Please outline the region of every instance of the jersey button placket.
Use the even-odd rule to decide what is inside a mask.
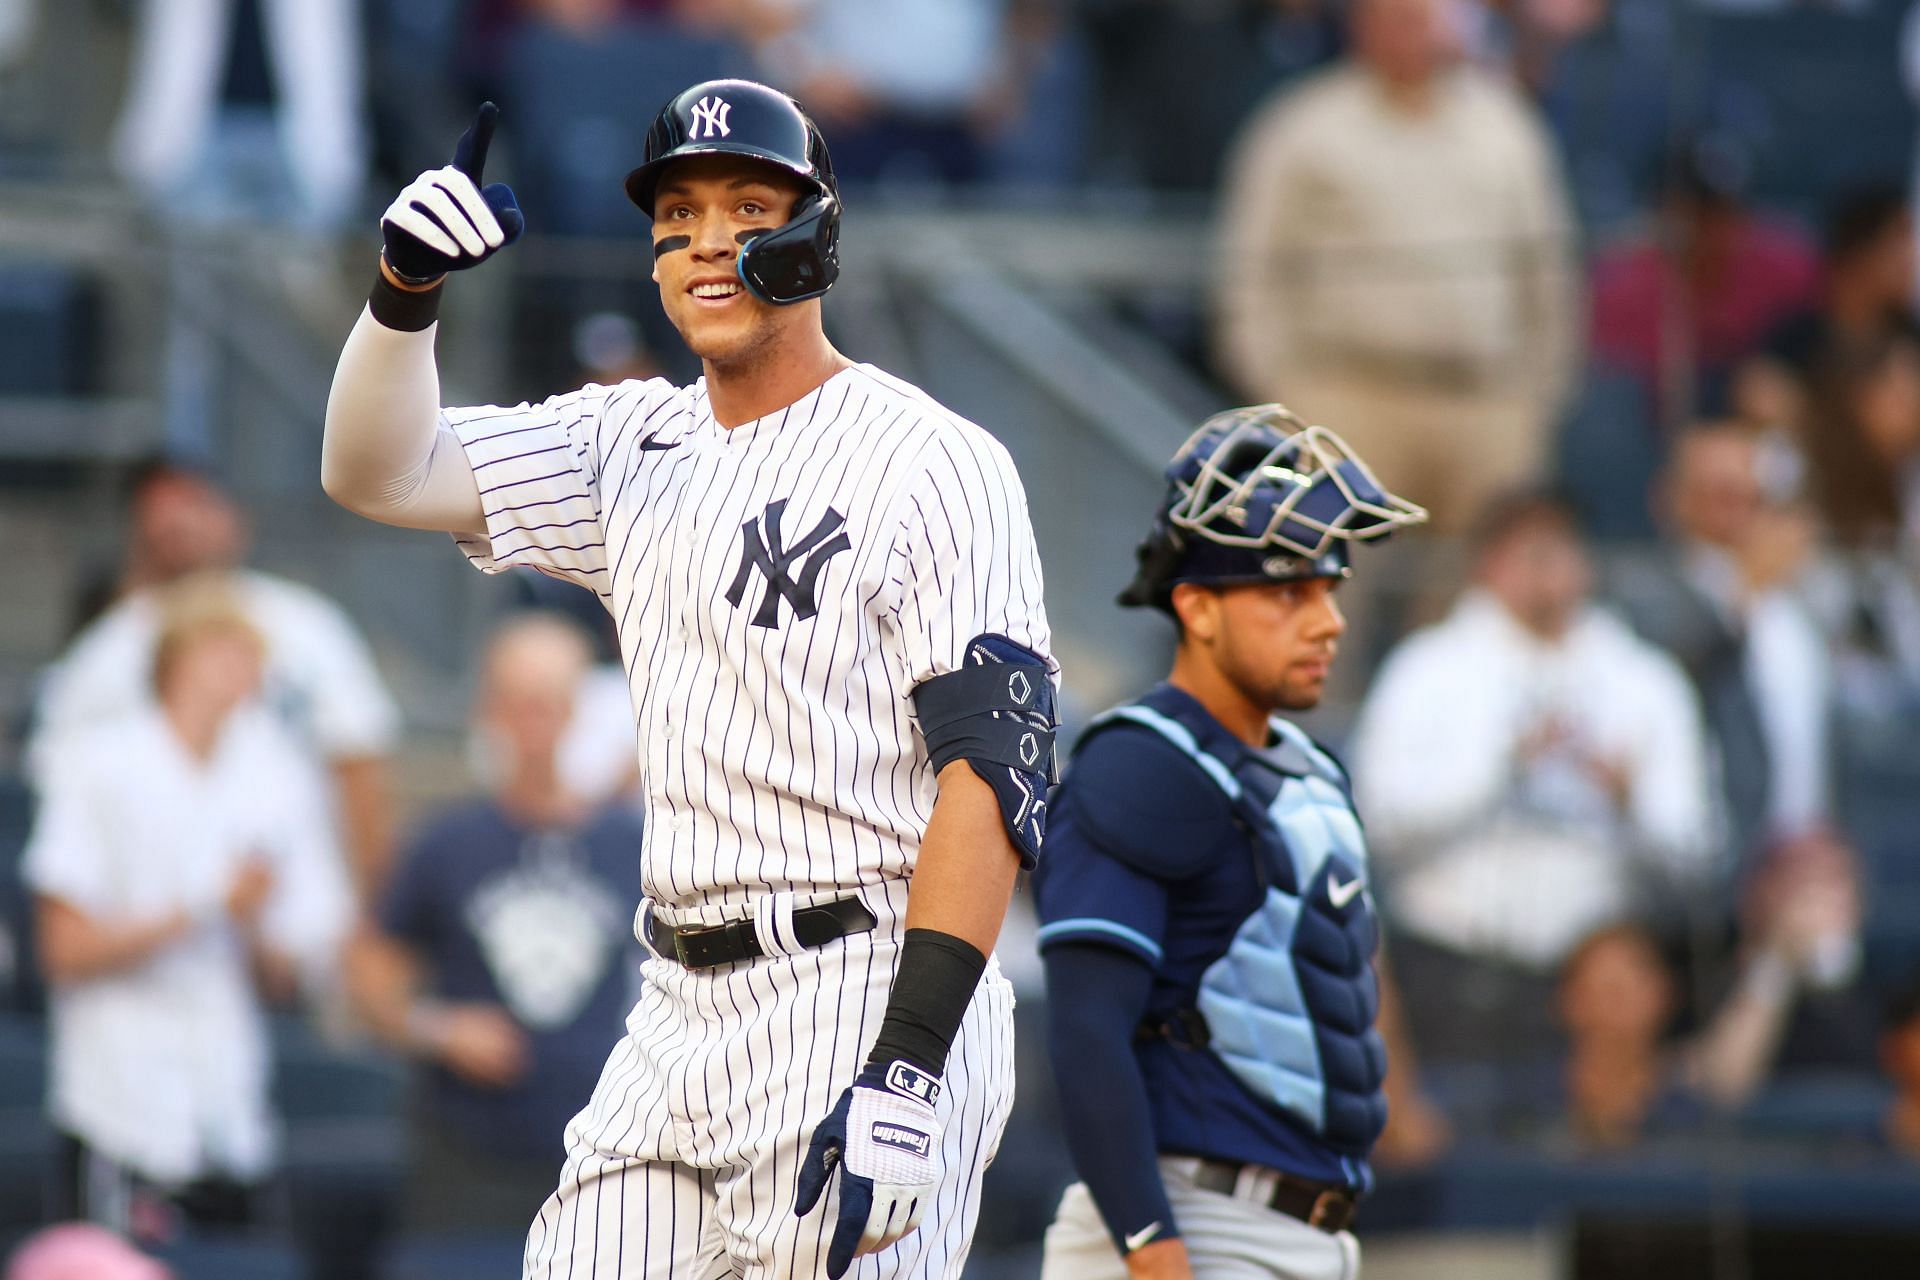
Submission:
[[[684,532],[681,539],[689,553],[680,556],[676,575],[681,599],[690,601],[694,596],[695,566],[692,551],[700,543],[699,520],[697,512],[689,509],[684,518]],[[693,634],[685,612],[675,632],[675,637],[682,646],[690,646],[693,642]],[[700,439],[695,446],[699,464],[709,463],[714,444],[710,439]]]

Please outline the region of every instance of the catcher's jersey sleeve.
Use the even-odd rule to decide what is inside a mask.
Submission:
[[[1053,800],[1047,857],[1034,877],[1041,950],[1067,941],[1120,949],[1158,970],[1165,960],[1170,896],[1183,884],[1214,867],[1233,851],[1238,834],[1223,795],[1183,755],[1155,733],[1124,724],[1094,733],[1077,751],[1069,774]]]
[[[456,541],[474,565],[489,573],[523,565],[609,596],[610,582],[605,515],[629,471],[622,461],[636,456],[635,445],[674,402],[674,388],[662,379],[605,386],[595,384],[533,404],[443,409],[442,426],[454,433],[465,450],[476,482],[487,527],[484,536],[455,534]]]

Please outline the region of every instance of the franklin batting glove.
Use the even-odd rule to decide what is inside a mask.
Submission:
[[[518,238],[524,229],[525,219],[510,188],[501,182],[482,187],[480,182],[499,110],[491,101],[481,105],[475,122],[458,140],[451,166],[423,173],[400,192],[382,216],[383,253],[390,269],[409,284],[425,284],[451,271],[472,268]]]
[[[806,1215],[821,1198],[837,1165],[841,1172],[838,1216],[827,1254],[827,1277],[837,1280],[845,1274],[855,1256],[883,1249],[915,1230],[936,1187],[938,1168],[935,1156],[943,1132],[935,1110],[941,1086],[939,1078],[901,1061],[867,1067],[815,1130],[798,1177],[795,1215]]]

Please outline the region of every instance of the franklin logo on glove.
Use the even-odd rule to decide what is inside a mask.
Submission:
[[[912,1152],[923,1157],[929,1154],[931,1142],[930,1136],[924,1132],[885,1122],[875,1122],[872,1132],[872,1140],[877,1144]]]

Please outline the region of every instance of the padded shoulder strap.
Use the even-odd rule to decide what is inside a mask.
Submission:
[[[1176,720],[1146,705],[1135,703],[1120,706],[1101,714],[1092,721],[1082,741],[1103,727],[1118,722],[1129,722],[1146,727],[1163,737],[1199,765],[1203,772],[1235,803],[1243,798],[1243,788],[1226,765],[1202,747],[1192,732]]]
[[[1312,772],[1345,791],[1350,784],[1345,772],[1336,760],[1302,730],[1285,719],[1274,717],[1269,722],[1284,744],[1303,757]]]

